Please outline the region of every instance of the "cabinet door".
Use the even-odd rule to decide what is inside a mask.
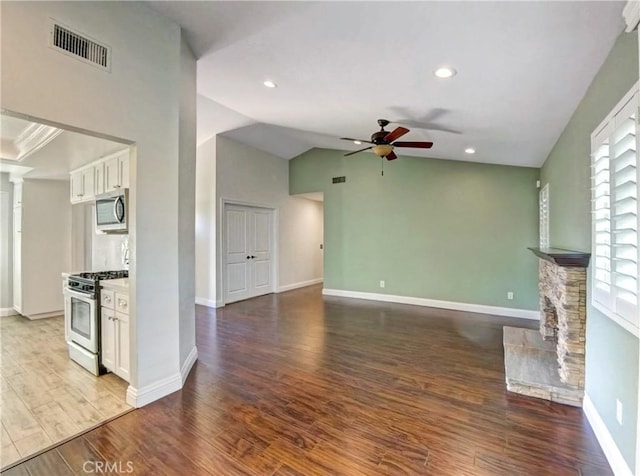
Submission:
[[[105,192],[105,178],[104,174],[105,168],[105,163],[99,163],[94,166],[94,191],[96,196]]]
[[[129,188],[129,184],[130,180],[129,179],[130,173],[129,168],[130,166],[129,155],[128,151],[120,156],[119,157],[120,179],[119,183],[122,188]]]
[[[83,175],[82,171],[78,171],[70,174],[70,198],[72,203],[78,202],[82,200],[84,194],[83,183]]]
[[[114,157],[104,162],[104,189],[106,193],[113,190],[119,188],[120,184],[120,176],[119,157]]]
[[[90,167],[82,170],[83,192],[82,200],[84,201],[91,200],[95,197],[94,182],[94,167]]]
[[[116,366],[114,373],[129,383],[130,377],[130,351],[129,347],[130,343],[130,337],[129,320],[128,315],[117,312],[115,314],[117,331],[116,332],[116,336],[117,340],[116,345]]]
[[[113,310],[103,307],[101,310],[101,356],[102,364],[108,369],[112,371],[116,371],[116,321],[114,321],[115,314]]]

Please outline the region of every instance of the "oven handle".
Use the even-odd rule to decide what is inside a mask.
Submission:
[[[82,293],[67,288],[64,290],[64,294],[68,296],[78,298],[76,299],[87,301],[96,302],[96,299],[94,294],[90,294]]]

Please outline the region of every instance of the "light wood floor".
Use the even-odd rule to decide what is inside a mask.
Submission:
[[[0,466],[4,467],[73,436],[131,409],[125,402],[127,383],[111,373],[97,378],[69,359],[64,336],[64,316],[32,321],[20,316],[0,317],[0,339],[1,343],[0,370],[0,407],[1,435]]]
[[[349,476],[400,475],[461,476],[607,476],[613,474],[581,409],[506,392],[501,328],[505,324],[533,328],[537,322],[420,307],[323,296],[319,285],[232,304],[217,310],[196,306],[196,336],[199,358],[182,390],[119,418],[10,469],[4,476],[76,475],[94,471],[96,462],[133,475],[296,476]]]

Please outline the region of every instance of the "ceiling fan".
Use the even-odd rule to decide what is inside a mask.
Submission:
[[[396,140],[408,133],[409,129],[401,126],[396,128],[392,131],[385,131],[384,127],[388,125],[390,121],[383,119],[378,119],[377,123],[381,127],[380,131],[373,133],[370,140],[364,140],[349,138],[340,138],[344,140],[352,141],[356,143],[365,143],[372,144],[371,146],[345,154],[346,157],[363,151],[371,149],[374,154],[379,157],[384,157],[388,160],[394,160],[398,158],[394,151],[394,147],[403,147],[427,149],[433,147],[433,142],[405,142]]]

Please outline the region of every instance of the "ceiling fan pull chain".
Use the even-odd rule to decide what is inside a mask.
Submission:
[[[381,157],[381,176],[384,176],[384,157]]]

